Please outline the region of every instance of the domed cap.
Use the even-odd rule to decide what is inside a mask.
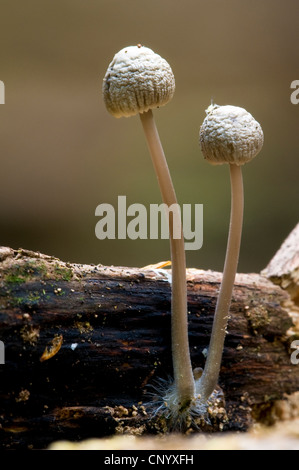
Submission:
[[[174,95],[175,87],[175,81],[173,73],[167,61],[147,47],[139,45],[124,48],[115,55],[107,70],[103,83],[103,97],[108,111],[114,116],[118,118],[123,116],[127,117],[146,112],[151,109],[162,106],[168,103]]]
[[[259,123],[243,108],[228,105],[224,106],[212,105],[206,111],[207,115],[200,129],[200,145],[204,156],[210,163],[215,164],[232,163],[230,164],[242,165],[253,159],[259,153],[262,148],[264,140],[263,132]]]

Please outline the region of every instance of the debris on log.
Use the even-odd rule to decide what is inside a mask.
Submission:
[[[56,442],[50,445],[49,450],[93,450],[121,452],[130,449],[130,451],[158,451],[170,450],[182,453],[188,451],[194,456],[194,463],[200,463],[201,455],[196,451],[207,450],[205,451],[226,450],[267,450],[299,450],[299,417],[290,421],[282,422],[270,427],[261,426],[257,429],[244,433],[198,434],[194,434],[187,436],[178,434],[169,436],[140,436],[116,435],[110,438],[94,439],[89,439],[78,442],[62,441]],[[109,455],[108,452],[103,455]]]

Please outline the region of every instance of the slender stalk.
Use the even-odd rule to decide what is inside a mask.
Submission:
[[[230,163],[231,195],[231,210],[229,234],[225,262],[223,276],[216,308],[208,354],[203,374],[198,383],[197,388],[202,400],[205,401],[210,397],[217,385],[220,369],[225,338],[234,283],[237,270],[241,239],[243,219],[244,197],[242,171],[241,167]]]
[[[172,336],[172,353],[175,385],[178,399],[181,409],[188,406],[194,396],[195,390],[195,384],[192,371],[189,348],[188,335],[187,312],[187,294],[186,265],[184,243],[184,239],[181,224],[181,218],[176,196],[167,163],[162,146],[155,123],[152,110],[139,115],[142,123],[154,167],[158,180],[163,201],[168,207],[172,206],[174,213],[169,212],[169,231],[171,251],[172,267],[172,320],[171,324]],[[180,238],[175,238],[174,233],[173,220],[177,224],[179,219]]]

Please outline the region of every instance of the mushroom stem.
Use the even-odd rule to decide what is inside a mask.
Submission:
[[[211,337],[207,359],[202,377],[198,381],[197,388],[202,400],[206,402],[217,386],[218,381],[227,326],[232,295],[239,256],[242,231],[244,201],[243,182],[241,166],[234,164],[230,164],[231,194],[231,207],[230,224],[227,248],[223,276],[216,308]]]
[[[172,267],[172,318],[171,322],[172,342],[172,352],[175,390],[180,410],[182,410],[188,406],[194,397],[195,389],[195,384],[192,371],[189,349],[188,334],[187,307],[187,293],[186,266],[184,240],[181,223],[181,217],[172,181],[163,149],[155,123],[152,111],[141,113],[140,117],[143,127],[164,203],[175,212],[169,211],[169,234],[171,251]],[[180,237],[175,239],[174,234],[173,220],[176,224],[180,223]]]

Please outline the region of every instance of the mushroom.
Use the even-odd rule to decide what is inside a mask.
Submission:
[[[212,105],[206,110],[207,115],[200,129],[200,146],[205,159],[215,165],[228,163],[230,168],[231,190],[231,206],[230,225],[223,276],[217,302],[208,354],[203,374],[196,383],[196,390],[201,396],[203,402],[208,400],[217,386],[219,375],[233,289],[238,263],[242,231],[244,199],[243,190],[242,165],[253,159],[262,149],[264,139],[262,129],[259,123],[243,108],[228,105],[224,106]]]
[[[114,116],[118,118],[123,116],[127,117],[139,114],[158,181],[163,201],[174,212],[169,212],[169,231],[172,265],[172,318],[171,322],[174,380],[171,396],[166,406],[175,414],[189,407],[195,393],[195,383],[192,372],[188,339],[186,265],[184,244],[179,207],[167,163],[152,113],[152,109],[163,106],[172,99],[175,89],[175,79],[170,66],[164,59],[150,49],[140,45],[123,48],[115,55],[107,70],[103,83],[103,97],[108,111]],[[180,233],[180,237],[174,237],[176,233]]]

